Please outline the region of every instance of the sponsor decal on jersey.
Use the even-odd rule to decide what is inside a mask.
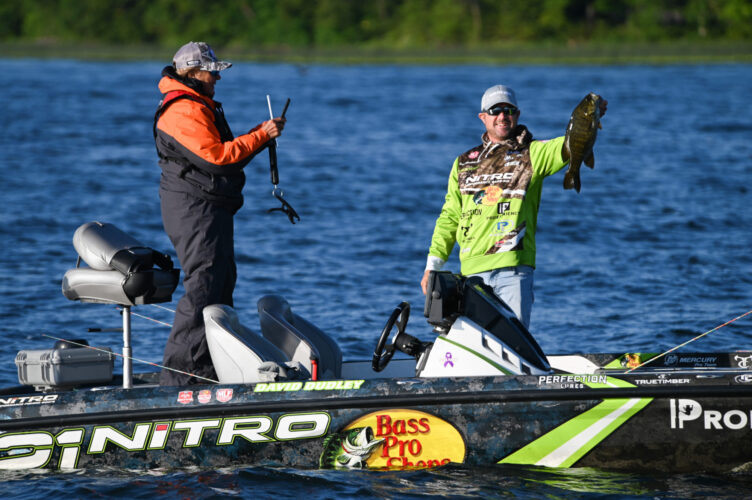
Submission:
[[[473,196],[473,202],[477,205],[483,204],[482,203],[486,193],[485,190],[478,190]],[[476,213],[480,214],[482,210],[478,209],[477,208],[478,212]]]
[[[482,214],[482,209],[480,208],[476,208],[474,209],[473,209],[461,212],[460,216],[461,220],[472,216],[478,216]]]
[[[508,233],[512,228],[512,221],[506,220],[503,220],[496,222],[493,232],[490,234],[493,236],[502,236]]]
[[[484,189],[485,194],[481,200],[481,204],[485,206],[495,206],[502,195],[502,189],[497,186],[489,186]]]
[[[511,251],[518,251],[523,250],[523,241],[526,229],[526,225],[523,221],[521,225],[511,230],[504,233],[503,237],[494,242],[490,248],[484,253],[487,255]]]
[[[468,189],[471,188],[476,188],[488,185],[509,184],[514,178],[514,172],[500,172],[498,173],[468,175],[465,179],[463,187]]]

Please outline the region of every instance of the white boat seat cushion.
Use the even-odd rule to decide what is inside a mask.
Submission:
[[[308,321],[292,312],[289,304],[283,297],[276,295],[268,295],[261,298],[258,303],[259,318],[263,335],[293,361],[300,362],[310,373],[312,369],[311,357],[318,361],[318,379],[336,379],[341,378],[342,356],[339,346],[332,338]]]
[[[95,221],[84,224],[77,228],[73,237],[73,245],[82,260],[93,269],[106,271],[118,268],[111,264],[117,253],[126,250],[145,258],[150,257],[151,249],[146,248],[143,244],[114,225]]]
[[[204,308],[203,313],[207,342],[219,383],[253,383],[289,379],[309,378],[309,373],[298,364],[289,362],[284,353],[267,340],[241,324],[235,311],[228,305],[214,304]]]

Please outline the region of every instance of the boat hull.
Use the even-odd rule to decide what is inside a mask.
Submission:
[[[298,381],[249,385],[211,385],[186,388],[161,387],[144,383],[129,390],[115,387],[26,394],[7,394],[0,397],[0,469],[44,468],[61,469],[112,467],[133,469],[265,465],[305,468],[405,469],[459,463],[470,465],[512,464],[557,467],[590,467],[622,471],[727,472],[752,463],[752,448],[743,444],[752,441],[752,377],[745,369],[717,368],[677,368],[625,374],[623,369],[584,374],[470,378],[399,378]]]

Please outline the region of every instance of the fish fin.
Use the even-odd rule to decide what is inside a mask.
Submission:
[[[598,121],[598,125],[597,127],[598,129],[602,129],[602,126],[600,121]]]
[[[593,169],[595,160],[594,159],[594,155],[592,150],[584,160],[584,164],[590,168]]]
[[[574,182],[571,170],[567,170],[564,177],[563,186],[565,190],[572,189],[574,188]]]

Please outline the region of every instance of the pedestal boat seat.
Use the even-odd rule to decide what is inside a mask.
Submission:
[[[66,298],[83,302],[119,305],[123,307],[123,388],[131,388],[132,382],[130,308],[136,305],[170,302],[179,280],[180,270],[174,267],[171,258],[146,246],[111,223],[89,222],[79,227],[74,233],[73,244],[79,255],[76,268],[68,270],[63,277],[62,292]],[[81,260],[90,267],[81,267]]]

